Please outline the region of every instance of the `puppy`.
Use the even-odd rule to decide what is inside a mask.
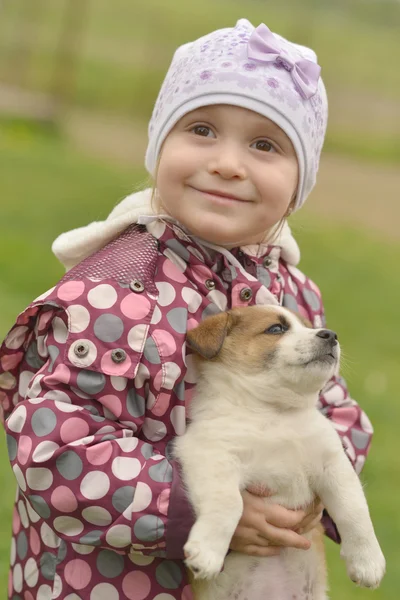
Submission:
[[[318,496],[337,525],[342,540],[341,555],[345,560],[349,577],[359,585],[374,588],[378,586],[385,572],[385,560],[375,535],[361,484],[344,452],[340,439],[329,420],[317,410],[318,393],[339,368],[340,349],[335,332],[325,329],[310,329],[298,316],[283,308],[254,306],[233,310],[210,317],[188,333],[188,345],[197,353],[198,382],[190,409],[190,423],[184,435],[176,438],[174,452],[182,467],[183,478],[197,518],[184,548],[187,565],[194,575],[193,589],[197,600],[323,600],[327,599],[322,534],[315,530],[306,535],[312,543],[309,551],[287,548],[278,556],[258,558],[234,552],[228,553],[230,541],[243,512],[241,491],[251,485],[259,485],[273,491],[264,501],[295,509],[306,506]]]

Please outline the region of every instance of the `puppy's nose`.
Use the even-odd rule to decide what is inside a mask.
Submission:
[[[326,329],[321,329],[323,330],[318,331],[316,335],[321,338],[329,342],[333,346],[337,344],[337,335],[334,331]]]

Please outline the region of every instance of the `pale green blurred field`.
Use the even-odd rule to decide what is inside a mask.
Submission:
[[[282,3],[230,0],[194,2],[151,0],[143,4],[137,0],[97,0],[90,13],[74,102],[90,110],[109,111],[146,120],[175,46],[211,29],[233,24],[238,17],[245,16],[254,22],[265,21],[271,29],[317,48],[326,83],[333,92],[328,148],[392,161],[400,161],[399,123],[387,115],[400,98],[400,71],[388,57],[400,56],[399,15],[394,3],[384,12],[368,1],[360,12],[360,1],[349,2],[346,13],[336,10],[335,3],[291,0]],[[400,301],[400,245],[355,229],[347,228],[301,214],[293,222],[296,236],[302,248],[302,268],[323,290],[329,326],[338,331],[346,357],[344,373],[354,397],[363,405],[376,429],[372,451],[363,474],[372,516],[388,562],[388,573],[379,591],[358,590],[347,578],[337,547],[327,542],[332,600],[398,600],[400,587],[400,546],[398,428],[400,422],[398,316]],[[114,204],[146,178],[142,168],[115,167],[80,153],[66,140],[27,125],[0,121],[0,338],[6,333],[17,313],[61,276],[62,269],[50,252],[51,241],[62,231],[105,217]],[[42,90],[47,87],[60,16],[61,0],[34,0],[39,27],[25,87]],[[0,435],[1,479],[3,490],[0,500],[0,589],[5,591],[8,567],[10,515],[15,484]],[[13,38],[17,13],[23,9],[23,0],[15,0],[0,7],[0,80],[18,83],[18,73],[9,71],[10,45]],[[362,211],[362,188],[357,200]],[[393,201],[397,201],[399,190],[393,190]]]

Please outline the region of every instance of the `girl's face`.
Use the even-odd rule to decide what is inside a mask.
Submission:
[[[272,121],[248,109],[227,105],[215,105],[199,108],[185,115],[174,127],[168,135],[162,147],[156,183],[163,210],[182,224],[192,234],[212,243],[229,247],[262,242],[269,230],[280,221],[285,214],[295,194],[298,182],[298,166],[295,151],[287,135]]]

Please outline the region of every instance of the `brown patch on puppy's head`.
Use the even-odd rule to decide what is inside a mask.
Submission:
[[[220,352],[226,337],[238,322],[239,316],[233,311],[219,313],[207,318],[198,326],[187,333],[187,340],[188,346],[204,358],[210,360],[216,357]]]
[[[238,308],[206,318],[199,326],[188,332],[187,337],[188,346],[204,359],[230,363],[240,365],[251,369],[265,367],[266,360],[272,358],[276,345],[279,341],[281,335],[265,335],[266,330],[274,326],[282,328],[282,332],[287,331],[290,327],[286,311],[280,307],[270,306],[253,306],[244,308]]]

